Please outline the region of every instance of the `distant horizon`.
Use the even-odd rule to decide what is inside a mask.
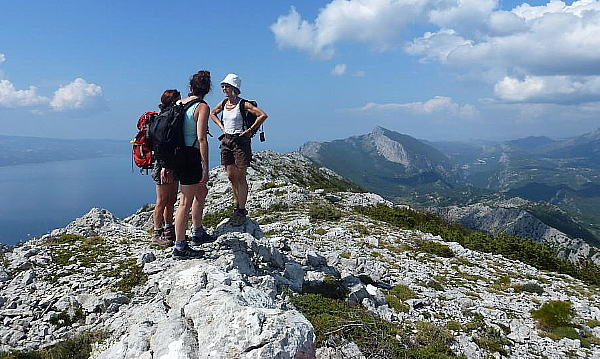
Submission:
[[[3,2],[0,7],[4,15],[0,33],[0,126],[6,135],[72,139],[94,139],[127,140],[134,136],[136,120],[142,112],[155,110],[165,89],[178,89],[184,96],[188,93],[189,77],[199,70],[210,70],[213,87],[204,99],[212,109],[224,98],[218,83],[230,72],[241,76],[241,97],[255,101],[270,116],[264,124],[268,142],[256,145],[257,150],[298,148],[307,141],[323,142],[369,132],[375,123],[403,134],[432,141],[504,141],[534,136],[565,138],[596,130],[600,116],[600,36],[592,36],[600,32],[600,0],[562,1],[540,0],[473,0],[469,1],[427,0],[413,2],[406,0],[284,1],[258,0],[254,2],[231,0],[228,4],[234,9],[224,22],[221,3],[182,1],[172,7],[156,2],[131,2],[105,3],[64,0],[60,6],[46,1],[26,9],[18,2]],[[179,42],[180,34],[199,34],[196,42]],[[211,131],[219,129],[209,120]],[[57,26],[47,27],[48,18]]]
[[[404,132],[380,125],[373,125],[372,129],[368,132],[353,134],[345,137],[319,141],[315,140],[309,140],[299,145],[301,146],[308,142],[327,142],[339,139],[354,137],[364,135],[372,132],[375,127],[379,127],[402,134],[407,135],[420,140],[421,139],[429,141],[442,142],[460,142],[479,141],[500,142],[504,142],[534,137],[540,137],[549,138],[555,140],[564,140],[596,132],[600,132],[600,126],[592,130],[569,136],[561,137],[557,137],[545,135],[537,135],[533,134],[522,137],[512,138],[508,138],[501,140],[496,140],[484,138],[470,138],[459,140],[451,140],[433,139],[416,136],[410,133]],[[62,140],[85,141],[85,140],[96,141],[104,141],[102,140],[118,142],[130,143],[131,138],[123,139],[125,138],[70,138],[34,136],[14,135],[0,134],[0,137],[28,138],[37,139]],[[253,140],[253,147],[258,145],[262,148],[257,151],[278,151],[269,147],[269,142],[261,143],[257,140]],[[291,148],[284,146],[275,146],[278,148]],[[266,131],[267,136],[269,135],[268,128]],[[209,144],[211,141],[211,137],[209,137]],[[212,136],[213,141],[216,136]],[[134,134],[132,131],[132,137]]]

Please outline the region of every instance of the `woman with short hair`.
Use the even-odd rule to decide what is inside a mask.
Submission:
[[[221,163],[225,168],[232,187],[234,200],[236,208],[230,218],[230,224],[237,226],[244,223],[248,212],[245,207],[248,194],[248,186],[246,178],[247,170],[252,158],[251,143],[251,138],[268,116],[264,111],[251,103],[240,98],[241,80],[237,74],[229,73],[221,82],[221,87],[226,99],[214,107],[210,115],[212,120],[219,126],[223,133],[219,138],[221,142]],[[243,120],[242,111],[255,115],[256,119],[251,126],[246,127]],[[222,112],[222,120],[216,116]],[[242,103],[244,108],[239,108]]]

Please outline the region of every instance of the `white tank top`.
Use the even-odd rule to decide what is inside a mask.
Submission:
[[[225,128],[225,133],[230,134],[239,134],[243,132],[243,119],[239,107],[241,100],[232,110],[228,111],[225,105],[223,109],[223,114],[222,121]]]

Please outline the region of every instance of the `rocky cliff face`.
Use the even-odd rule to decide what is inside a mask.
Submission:
[[[259,153],[249,173],[250,195],[248,207],[252,220],[237,228],[222,220],[210,227],[218,237],[217,242],[204,246],[205,258],[175,262],[169,251],[149,247],[150,207],[120,221],[105,210],[94,209],[70,225],[15,248],[5,249],[0,260],[0,350],[38,348],[62,341],[69,336],[86,331],[103,331],[105,339],[94,348],[93,358],[362,358],[369,348],[336,337],[345,327],[362,325],[351,321],[328,333],[319,332],[293,304],[299,293],[320,292],[332,281],[339,284],[343,299],[404,330],[391,340],[407,337],[406,346],[422,346],[424,327],[442,332],[450,354],[472,358],[499,357],[522,358],[600,357],[600,291],[568,276],[538,270],[501,256],[475,252],[431,234],[401,229],[356,213],[354,206],[394,205],[375,194],[343,191],[349,184],[329,171],[313,168],[306,158],[296,154]],[[544,336],[530,312],[551,301],[566,301],[572,304],[575,324],[591,339],[582,346],[583,340]],[[231,194],[224,171],[220,168],[212,170],[206,210],[207,224],[231,205]],[[443,255],[422,249],[424,244],[446,248]],[[390,295],[399,289],[411,294],[399,299]],[[526,285],[536,288],[532,291],[516,290]],[[315,334],[324,335],[328,340],[318,342]]]
[[[317,163],[333,170],[343,176],[352,180],[366,189],[391,196],[398,196],[398,185],[413,186],[432,184],[437,184],[444,187],[453,185],[458,180],[452,169],[452,165],[447,157],[436,149],[410,136],[394,132],[381,127],[375,127],[371,133],[346,139],[323,143],[308,142],[300,148],[300,152]]]
[[[532,239],[546,244],[558,253],[559,257],[563,258],[576,263],[581,260],[589,260],[600,266],[600,249],[590,245],[582,239],[573,239],[564,233],[547,225],[525,210],[518,207],[519,198],[509,200],[504,201],[498,206],[490,206],[480,203],[467,206],[431,207],[428,210],[453,222],[459,223],[470,229],[479,230],[491,233],[502,233]]]

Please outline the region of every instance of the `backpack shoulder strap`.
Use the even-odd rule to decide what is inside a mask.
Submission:
[[[223,101],[222,99],[221,106],[221,121],[223,118],[224,112],[226,103],[228,99],[226,97]]]
[[[245,130],[249,127],[247,123],[247,111],[245,110],[245,106],[246,100],[242,98],[241,98],[239,102],[239,107],[240,111],[243,121],[243,130]]]
[[[184,104],[183,110],[184,112],[186,111],[194,105],[194,104],[199,103],[206,103],[203,99],[198,98],[191,100]]]

